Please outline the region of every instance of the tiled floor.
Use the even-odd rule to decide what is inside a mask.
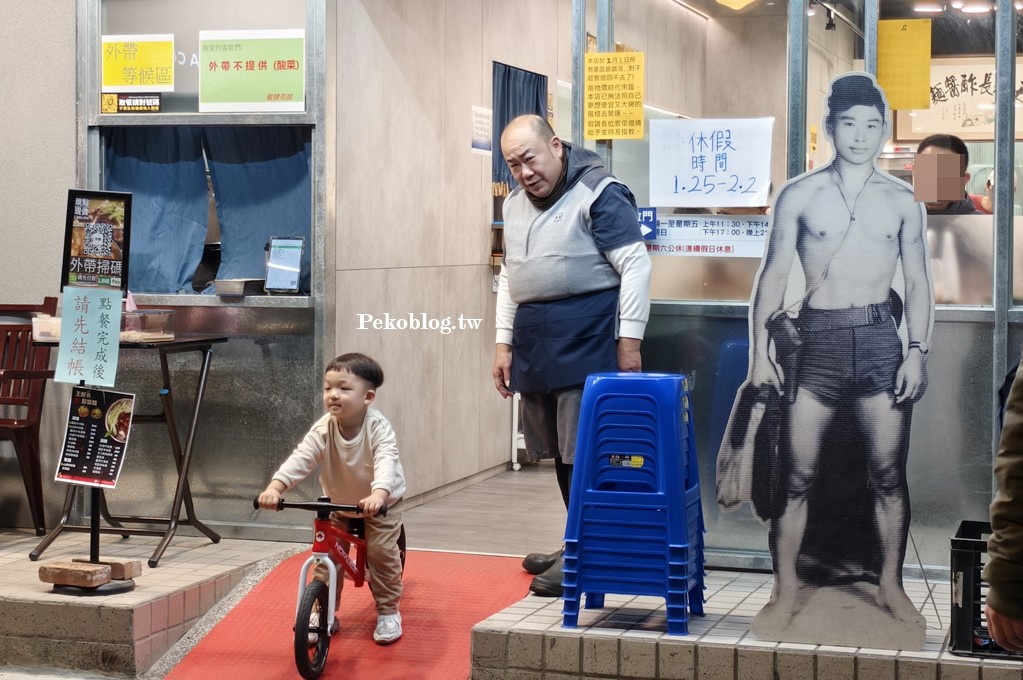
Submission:
[[[529,597],[479,624],[474,642],[479,649],[473,678],[675,678],[723,679],[792,677],[802,680],[877,679],[939,678],[937,666],[946,668],[940,678],[978,678],[983,665],[991,669],[983,678],[1023,678],[1023,664],[988,662],[951,655],[943,647],[948,628],[949,592],[948,583],[932,584],[934,603],[927,597],[928,589],[922,581],[908,581],[905,588],[928,622],[924,650],[908,652],[878,649],[771,642],[759,639],[750,632],[750,622],[770,596],[772,581],[771,575],[713,570],[706,575],[705,617],[690,617],[687,637],[666,635],[667,623],[663,598],[606,595],[604,609],[592,610],[580,609],[578,629],[562,628],[562,601]],[[877,660],[878,670],[856,674],[857,657]],[[801,662],[807,665],[803,672],[773,674]],[[721,647],[730,650],[726,655],[715,654]],[[506,669],[506,675],[490,673],[497,669]],[[675,658],[685,649],[686,659]]]
[[[831,680],[907,680],[926,679],[1023,680],[1023,665],[954,657],[943,649],[950,607],[947,582],[932,583],[937,613],[922,582],[907,582],[907,591],[928,620],[926,643],[923,651],[905,652],[758,641],[749,631],[750,620],[770,595],[770,575],[715,570],[706,576],[706,617],[692,617],[687,637],[667,636],[663,599],[608,595],[604,610],[580,610],[580,628],[562,628],[562,601],[525,595],[522,601],[479,624],[474,635],[474,677],[507,680],[565,680],[585,677],[734,679],[762,677]],[[106,607],[140,612],[130,623],[148,644],[154,661],[162,647],[172,650],[156,668],[168,669],[167,660],[183,654],[201,632],[201,625],[175,645],[179,629],[196,620],[212,626],[200,615],[234,583],[245,585],[258,573],[258,560],[276,560],[305,546],[301,544],[226,539],[215,546],[204,538],[176,537],[156,570],[145,565],[156,539],[103,537],[102,554],[141,558],[144,569],[134,592],[103,598]],[[406,521],[411,548],[518,555],[534,550],[550,551],[560,543],[565,514],[549,465],[527,465],[517,472],[505,472],[450,495],[407,510]],[[29,532],[0,531],[0,600],[23,602],[37,613],[32,617],[0,617],[0,653],[11,636],[34,624],[41,606],[73,604],[37,580],[39,563],[88,554],[88,537],[80,533],[60,537],[38,562],[30,562],[26,556],[39,540]],[[38,671],[0,668],[0,680],[102,677],[79,671]],[[180,588],[196,593],[178,604],[169,599]],[[12,665],[26,667],[40,663],[28,659]]]

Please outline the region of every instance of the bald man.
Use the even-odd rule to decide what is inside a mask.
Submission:
[[[545,119],[532,115],[514,118],[501,134],[501,150],[517,185],[504,203],[504,258],[497,297],[496,351],[492,374],[497,391],[506,398],[517,392],[521,395],[523,433],[530,461],[553,457],[562,499],[568,508],[582,385],[590,373],[641,370],[640,347],[649,314],[650,263],[638,222],[636,203],[629,189],[608,173],[595,153],[561,141]],[[522,566],[535,576],[530,588],[537,595],[555,597],[562,595],[562,551],[546,554],[528,554]]]

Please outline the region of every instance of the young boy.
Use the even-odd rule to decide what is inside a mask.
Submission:
[[[372,575],[372,589],[378,616],[373,640],[383,645],[397,641],[403,634],[398,606],[402,591],[402,570],[398,541],[402,523],[401,500],[406,488],[394,433],[387,419],[371,405],[383,380],[383,371],[376,361],[364,354],[350,353],[334,358],[325,370],[323,400],[327,413],[315,423],[302,441],[274,475],[269,485],[258,497],[261,509],[275,510],[282,493],[294,487],[319,467],[323,493],[339,504],[357,502],[365,519],[368,565]],[[332,521],[343,527],[353,514],[332,513]],[[314,579],[328,581],[328,569],[322,565],[315,568]],[[337,596],[339,601],[343,579],[338,579]],[[377,513],[386,505],[386,517]],[[338,625],[335,617],[332,630]]]

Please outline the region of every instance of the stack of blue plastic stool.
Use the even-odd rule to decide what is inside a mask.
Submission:
[[[587,609],[603,607],[605,593],[665,597],[669,635],[687,635],[689,614],[703,615],[703,521],[690,399],[684,375],[613,373],[590,375],[583,391],[565,541],[563,589],[563,627],[577,628],[580,602],[585,593]]]

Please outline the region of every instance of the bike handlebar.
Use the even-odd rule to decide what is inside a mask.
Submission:
[[[358,505],[350,504],[337,504],[325,501],[315,501],[291,502],[281,498],[278,503],[277,510],[290,509],[299,509],[312,511],[316,512],[321,511],[332,511],[353,512],[362,513],[362,509]],[[387,506],[383,505],[377,514],[382,517],[387,515]],[[253,499],[253,507],[258,510],[260,508],[258,496]]]

